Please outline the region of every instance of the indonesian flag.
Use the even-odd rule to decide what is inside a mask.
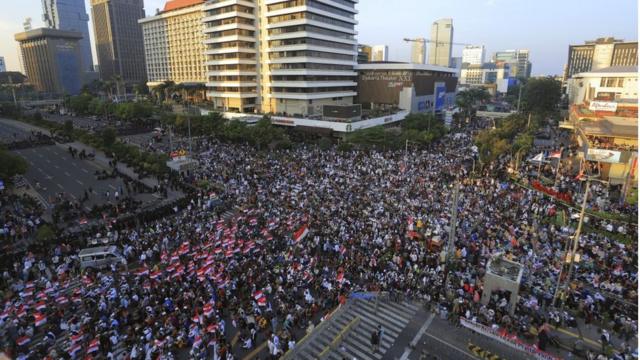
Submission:
[[[255,299],[257,301],[262,298],[264,297],[263,291],[259,290],[253,293],[254,300]]]
[[[189,251],[189,244],[188,242],[184,242],[180,247],[178,251],[178,252],[180,255],[184,255],[188,253]]]
[[[193,316],[192,321],[195,323],[200,323],[200,318],[199,313],[198,315],[197,313]]]
[[[218,248],[215,248],[214,252],[215,254],[219,254],[222,253],[223,249],[220,247],[216,247]]]
[[[277,228],[278,224],[277,226],[277,221],[275,220],[271,220],[270,222],[269,220],[268,227],[271,231],[272,230],[276,228]]]
[[[259,306],[266,306],[267,304],[267,298],[265,297],[263,297],[259,299],[258,298],[257,302]]]
[[[29,337],[25,336],[24,336],[17,339],[16,342],[18,346],[24,346],[30,342],[32,340]]]
[[[56,302],[61,305],[64,305],[69,303],[69,301],[67,297],[65,296],[60,296],[56,298]]]
[[[22,292],[20,293],[21,297],[25,298],[26,297],[31,297],[33,294],[33,288],[27,288]]]
[[[40,313],[35,313],[34,316],[35,322],[35,326],[38,327],[42,326],[42,325],[46,324],[47,320],[47,317],[44,315]]]
[[[225,227],[224,223],[218,223],[216,227],[217,232],[218,231],[221,231],[225,229]]]
[[[71,300],[74,304],[78,304],[82,303],[82,300],[80,296],[78,295],[73,295]]]
[[[344,273],[342,271],[337,273],[336,280],[341,283],[344,281]]]
[[[47,299],[48,295],[43,291],[41,291],[37,293],[36,296],[37,299],[43,301]]]
[[[161,256],[161,261],[166,263],[169,258],[169,256],[166,250],[164,251],[162,251]]]
[[[249,224],[253,226],[257,225],[258,223],[257,219],[256,218],[252,218],[249,220]]]
[[[560,159],[562,155],[562,152],[560,151],[555,151],[553,152],[547,157],[552,158]]]
[[[225,256],[228,258],[232,257],[233,255],[233,250],[228,250],[225,252]]]
[[[213,305],[210,303],[208,303],[203,306],[203,314],[207,317],[211,317],[214,311]]]
[[[85,275],[84,277],[83,275],[82,281],[85,286],[89,286],[90,285],[93,283],[93,280],[89,277]]]
[[[212,333],[216,331],[218,329],[218,325],[216,324],[212,324],[208,326],[207,329],[206,329],[208,333]]]
[[[73,358],[74,357],[78,354],[81,349],[82,348],[80,344],[76,344],[72,346],[71,346],[68,351],[69,355]]]
[[[87,224],[88,222],[87,218],[83,218],[85,217],[81,218],[79,221],[79,224],[82,225]]]
[[[293,234],[293,239],[296,243],[305,238],[307,235],[309,231],[308,232],[308,227],[306,224],[302,226]]]
[[[39,311],[41,311],[45,310],[47,306],[45,302],[43,300],[35,305],[35,309]]]
[[[89,344],[87,351],[87,353],[91,354],[92,353],[97,352],[99,351],[100,343],[98,339],[96,338],[97,339],[93,339]]]
[[[246,255],[247,254],[251,251],[251,248],[250,247],[246,247],[242,249],[242,253]]]
[[[310,282],[312,279],[313,278],[310,272],[308,271],[304,271],[303,275],[303,279],[308,282]]]
[[[18,318],[22,318],[22,317],[26,316],[27,313],[26,308],[22,305],[21,305],[16,314]]]
[[[171,256],[170,261],[171,263],[175,263],[179,261],[179,256],[174,254],[174,255]]]

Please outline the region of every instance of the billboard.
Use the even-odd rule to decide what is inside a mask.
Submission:
[[[617,104],[616,102],[596,101],[591,101],[589,106],[589,110],[594,111],[601,111],[616,112],[617,108]]]
[[[620,163],[621,151],[616,151],[604,149],[597,149],[589,148],[587,154],[586,159],[590,161],[594,161],[610,163]]]
[[[434,97],[435,95],[435,111],[440,111],[444,109],[445,105],[446,89],[446,85],[443,83],[436,83],[435,86]]]

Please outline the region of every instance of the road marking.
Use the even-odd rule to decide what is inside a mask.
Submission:
[[[79,181],[81,180],[76,180],[77,183],[82,186],[84,185],[83,182]]]
[[[44,173],[42,169],[39,167],[38,166],[37,170],[42,173]]]
[[[68,172],[64,172],[65,175],[69,177],[71,176]]]
[[[454,345],[448,342],[434,336],[428,333],[425,334],[425,335],[459,352],[463,354],[468,358],[476,360],[475,359],[475,357],[474,357],[465,351],[464,351],[460,349]]]
[[[61,168],[57,165],[54,165],[54,168],[59,169]]]
[[[114,188],[114,186],[110,184],[108,185],[111,189],[116,190],[117,190],[115,186]]]
[[[427,330],[431,324],[435,316],[436,315],[432,313],[425,323],[423,325],[418,332],[414,337],[410,344],[410,347],[407,347],[404,352],[400,359],[401,360],[406,360],[408,359],[411,352],[411,348],[415,346],[419,340]]]
[[[73,199],[77,200],[77,197],[75,195],[71,194],[70,195]]]
[[[60,189],[64,189],[63,186],[59,185],[61,184],[56,184]]]
[[[89,172],[85,169],[84,168],[80,170],[84,171],[83,172],[88,174]]]
[[[71,162],[74,167],[77,167],[77,164],[75,162]]]
[[[588,338],[579,336],[579,335],[572,332],[564,329],[562,328],[556,328],[556,330],[560,332],[573,337],[582,339],[582,340],[595,346],[600,347],[601,345],[601,343]]]
[[[44,160],[48,163],[50,163],[52,162],[48,159]]]

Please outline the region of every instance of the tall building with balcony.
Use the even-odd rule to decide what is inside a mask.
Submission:
[[[147,77],[147,85],[152,88],[166,81],[170,81],[187,86],[200,85],[206,82],[205,70],[204,39],[204,32],[203,13],[204,0],[170,0],[165,5],[162,11],[155,16],[147,17],[138,21],[142,27]]]
[[[204,5],[205,44],[208,96],[218,110],[247,112],[258,111],[268,113],[306,116],[320,114],[324,105],[351,105],[356,92],[355,70],[357,51],[355,9],[356,0],[209,0]]]
[[[144,46],[141,28],[137,21],[145,17],[143,0],[91,0],[93,23],[100,78],[104,80],[112,80],[117,77],[127,83],[138,83],[146,79],[146,74],[144,60]]]

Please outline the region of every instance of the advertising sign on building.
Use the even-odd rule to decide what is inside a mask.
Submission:
[[[597,149],[589,148],[587,155],[587,160],[592,161],[604,162],[609,163],[620,163],[621,151],[616,151],[604,149]]]
[[[445,105],[446,89],[446,85],[443,83],[436,83],[435,88],[435,111],[442,111]]]
[[[596,101],[591,101],[589,106],[589,110],[594,111],[601,111],[616,112],[617,108],[617,104],[616,102]]]

